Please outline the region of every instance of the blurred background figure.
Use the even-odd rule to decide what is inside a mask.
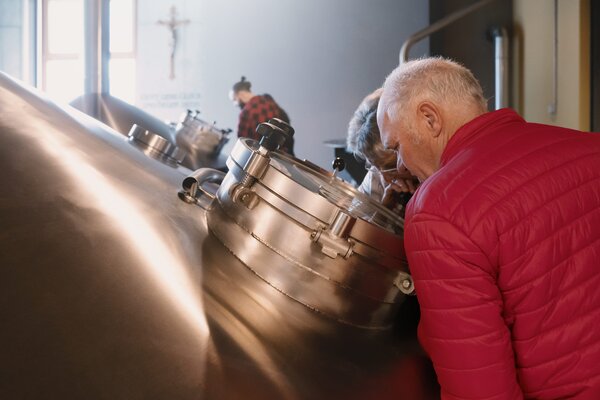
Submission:
[[[257,125],[267,121],[272,118],[278,118],[289,124],[290,120],[284,109],[279,106],[270,94],[255,95],[251,90],[251,84],[243,75],[240,81],[234,84],[229,94],[231,101],[242,110],[239,115],[238,130],[238,137],[245,137],[258,140],[261,139],[256,131]],[[293,137],[289,137],[281,149],[291,155],[294,155],[293,147],[294,143]]]
[[[347,149],[356,157],[365,161],[365,166],[368,172],[359,186],[358,190],[368,195],[385,206],[395,211],[404,217],[404,208],[415,190],[417,183],[414,178],[398,160],[395,151],[385,149],[381,141],[376,114],[378,105],[382,90],[377,89],[362,100],[349,123],[347,137]]]

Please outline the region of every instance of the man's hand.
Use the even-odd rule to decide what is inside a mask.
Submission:
[[[382,180],[382,186],[384,187],[384,191],[381,202],[385,206],[389,208],[395,206],[394,193],[414,193],[414,192],[418,186],[418,180],[408,171],[404,165],[401,165],[399,169],[391,169],[380,171],[380,176]]]

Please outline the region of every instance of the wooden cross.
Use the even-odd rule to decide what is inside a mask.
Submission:
[[[170,30],[171,36],[169,43],[170,53],[170,70],[169,79],[175,79],[175,54],[178,42],[177,30],[180,26],[188,24],[190,22],[188,19],[182,20],[177,20],[177,11],[174,5],[170,8],[170,19],[165,21],[166,20],[160,20],[156,22],[160,25],[164,25]]]

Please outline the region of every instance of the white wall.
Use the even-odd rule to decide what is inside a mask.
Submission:
[[[553,102],[554,13],[554,0],[514,0],[513,6],[515,34],[513,46],[515,50],[513,103],[527,121],[543,123],[583,130],[590,130],[590,87],[589,54],[589,0],[558,0],[558,92],[557,113],[553,116],[548,111],[548,105]]]
[[[348,121],[361,99],[383,83],[385,76],[397,65],[399,48],[408,36],[428,24],[428,2],[420,0],[150,0],[138,0],[140,25],[146,34],[139,37],[139,50],[160,49],[162,55],[153,59],[152,64],[166,62],[164,47],[168,37],[166,29],[155,24],[155,16],[143,16],[148,10],[162,8],[162,19],[166,19],[169,8],[175,4],[180,12],[180,18],[188,18],[191,22],[180,30],[181,47],[177,56],[180,83],[169,82],[164,71],[153,76],[143,72],[145,82],[138,81],[138,85],[166,86],[176,90],[200,94],[197,104],[206,119],[217,121],[219,127],[236,128],[238,109],[233,107],[227,96],[232,85],[243,75],[250,80],[256,93],[270,93],[288,113],[296,130],[296,154],[328,169],[334,152],[322,144],[323,140],[344,138]],[[411,50],[411,58],[426,54],[428,47],[425,41]],[[176,119],[183,109],[165,109],[161,118]],[[142,58],[137,68],[153,71],[154,67]]]

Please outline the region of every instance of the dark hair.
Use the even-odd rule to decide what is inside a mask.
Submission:
[[[349,123],[347,137],[347,150],[352,153],[357,157],[375,165],[379,168],[385,168],[388,163],[395,158],[395,153],[385,149],[381,141],[379,129],[377,123],[377,109],[382,90],[381,88],[365,97],[355,112]]]
[[[234,93],[236,93],[240,91],[250,91],[251,86],[251,82],[247,81],[245,76],[242,76],[240,81],[234,84],[232,89]]]

